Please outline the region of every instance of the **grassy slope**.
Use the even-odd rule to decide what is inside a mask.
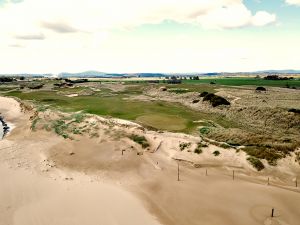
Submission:
[[[184,80],[183,82],[186,84],[209,84],[210,82],[214,82],[217,84],[223,85],[238,86],[245,85],[264,86],[285,87],[286,87],[287,83],[291,87],[300,87],[300,81],[299,79],[291,80],[285,81],[287,80],[282,80],[278,81],[274,80],[268,80],[252,78],[203,78],[205,79],[195,80]]]

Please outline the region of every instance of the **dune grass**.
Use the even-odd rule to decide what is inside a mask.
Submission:
[[[260,78],[261,79],[253,78],[240,78],[236,77],[238,78],[205,78],[197,80],[183,80],[184,85],[185,84],[209,84],[213,82],[217,85],[222,85],[239,86],[246,85],[263,86],[284,87],[288,85],[291,87],[300,87],[300,81],[299,79],[289,80],[267,80]],[[212,87],[216,85],[211,85]]]

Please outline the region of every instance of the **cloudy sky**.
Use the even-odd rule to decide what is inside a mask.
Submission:
[[[230,72],[263,70],[268,69],[300,69],[300,0],[144,0],[0,0],[0,74],[25,72],[36,73],[80,72],[87,70],[95,70],[107,72],[214,72],[226,71]]]

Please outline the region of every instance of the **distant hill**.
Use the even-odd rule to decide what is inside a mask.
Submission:
[[[0,74],[0,76],[13,77],[29,77],[36,78],[49,77],[54,75],[52,74],[33,74],[25,73],[21,73],[19,74]]]
[[[70,77],[108,77],[110,76],[105,73],[96,71],[84,71],[86,72],[74,73],[70,73],[64,72],[59,74],[58,76],[61,77],[65,77],[63,78]]]
[[[95,71],[84,71],[86,72],[74,73],[70,73],[64,72],[59,74],[58,76],[61,77],[65,78],[70,77],[75,77],[92,78],[97,78],[116,77],[160,77],[165,76],[164,74],[160,73],[107,73]]]
[[[284,74],[295,74],[300,73],[300,70],[266,70],[262,71],[258,71],[255,73],[269,73]]]
[[[196,76],[208,76],[215,77],[224,75],[237,76],[242,74],[247,76],[248,75],[267,74],[265,75],[274,74],[282,75],[289,74],[300,74],[300,70],[267,70],[252,72],[238,72],[234,73],[221,72],[217,72],[199,73],[195,72],[191,73],[109,73],[96,71],[90,70],[92,71],[87,71],[76,73],[63,72],[59,74],[32,74],[28,73],[10,74],[0,74],[0,76],[7,76],[22,77],[20,76],[36,78],[43,77],[51,77],[72,78],[70,77],[79,78],[110,78],[117,77],[115,78],[122,77],[153,77],[153,78],[157,77],[183,76],[187,77]]]

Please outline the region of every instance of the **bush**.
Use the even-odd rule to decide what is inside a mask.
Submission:
[[[135,135],[131,135],[130,138],[130,139],[139,144],[143,147],[141,148],[146,148],[150,146],[147,140],[144,136]]]
[[[199,154],[201,154],[203,152],[201,148],[197,147],[194,151],[194,153]]]
[[[223,143],[218,146],[225,149],[231,148],[232,147],[228,144]]]
[[[205,91],[203,92],[199,95],[201,97],[205,97],[208,93],[209,95],[209,93]]]
[[[216,107],[220,105],[230,105],[230,101],[229,103],[225,98],[218,96],[215,95],[214,99],[213,97],[212,100],[210,102],[214,108],[215,107]]]
[[[208,147],[208,146],[205,142],[201,142],[196,145],[199,145],[197,146],[201,148],[204,147]]]
[[[193,100],[192,103],[195,104],[199,102],[201,100],[195,99],[197,100]]]
[[[213,97],[214,99],[215,95],[216,94],[210,93],[209,93],[204,96],[203,101],[211,101]]]
[[[267,91],[266,88],[262,87],[257,87],[256,90],[257,91],[259,92],[262,91],[266,92]]]
[[[199,154],[201,154],[203,152],[201,148],[202,147],[204,146],[202,143],[198,143],[196,149],[195,148],[194,153]],[[207,146],[208,145],[205,146],[206,148]]]
[[[201,129],[199,130],[202,135],[205,135],[210,133],[210,129],[207,127],[201,127],[203,128],[199,128]]]
[[[288,112],[292,112],[298,114],[300,114],[300,109],[296,109],[292,108],[293,109],[289,109]]]
[[[28,86],[29,89],[40,89],[45,85],[42,83],[30,83]]]
[[[182,151],[187,148],[191,146],[191,143],[180,143],[180,145],[179,146],[181,151]]]
[[[224,98],[216,95],[212,93],[210,93],[206,95],[205,96],[203,99],[203,101],[209,101],[213,107],[219,106],[220,105],[230,105],[230,102],[229,102]]]
[[[219,156],[221,153],[219,151],[215,151],[213,152],[214,156]]]
[[[248,157],[247,159],[251,165],[259,171],[263,170],[265,167],[263,163],[258,159],[254,157]]]

